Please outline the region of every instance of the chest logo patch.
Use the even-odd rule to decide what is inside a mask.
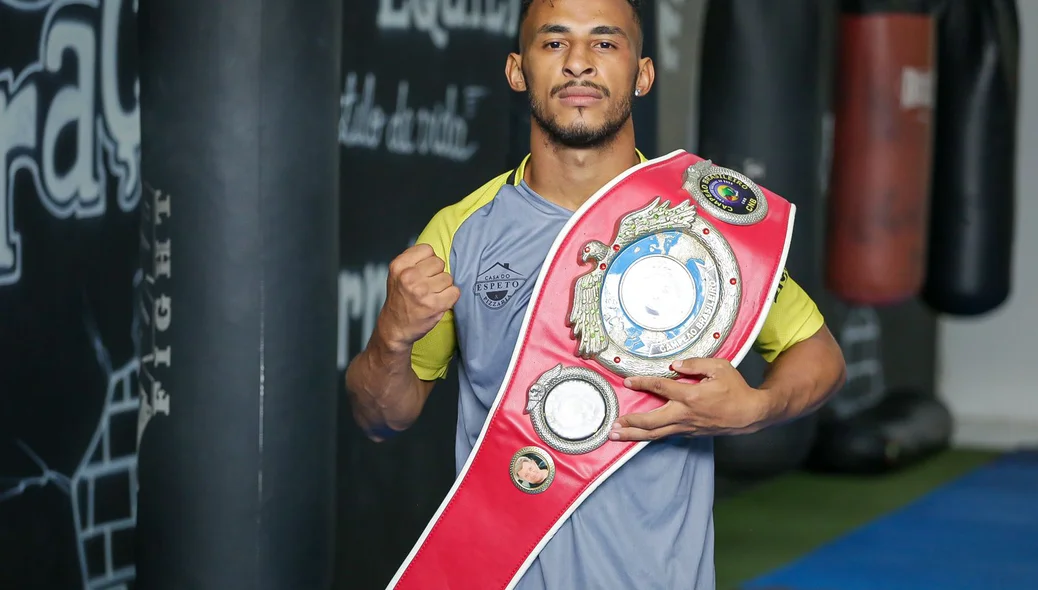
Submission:
[[[523,285],[527,280],[525,276],[511,268],[509,264],[499,262],[479,274],[473,287],[473,291],[489,309],[498,309],[505,305]]]

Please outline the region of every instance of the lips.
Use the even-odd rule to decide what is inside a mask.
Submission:
[[[593,88],[581,86],[579,87],[576,86],[562,89],[558,94],[560,101],[565,105],[575,107],[584,107],[589,106],[603,98],[604,94]]]
[[[592,88],[586,87],[572,87],[561,90],[558,94],[560,99],[575,98],[584,98],[595,99],[602,98],[602,93]]]

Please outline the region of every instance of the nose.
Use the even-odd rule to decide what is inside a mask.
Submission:
[[[595,72],[595,68],[592,60],[588,53],[585,49],[578,47],[573,47],[567,54],[567,58],[564,65],[564,72],[566,76],[576,78],[593,76]]]

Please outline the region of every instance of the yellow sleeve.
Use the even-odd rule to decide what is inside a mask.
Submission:
[[[434,251],[445,263],[445,271],[451,275],[450,256],[454,235],[463,222],[473,213],[494,197],[501,186],[505,183],[509,173],[505,173],[496,177],[460,201],[442,209],[435,215],[417,238],[416,242],[430,245]],[[445,378],[457,346],[453,310],[448,310],[434,328],[412,346],[411,360],[412,368],[420,379],[428,381]]]
[[[428,381],[445,378],[456,346],[453,310],[448,310],[433,329],[413,345],[411,356],[412,368],[420,379]],[[450,252],[454,231],[458,227],[451,215],[452,211],[448,208],[437,213],[418,237],[416,242],[430,245],[437,256],[445,262],[446,272],[450,273]]]
[[[752,348],[762,355],[767,362],[773,362],[780,353],[815,334],[824,325],[824,319],[816,304],[806,292],[789,276],[788,271],[784,269],[774,297],[774,301],[762,328]]]

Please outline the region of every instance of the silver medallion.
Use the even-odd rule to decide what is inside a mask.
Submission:
[[[646,207],[625,216],[620,222],[616,238],[611,246],[595,241],[584,244],[582,261],[595,263],[596,268],[577,279],[569,321],[579,342],[578,354],[585,358],[594,358],[607,369],[621,376],[649,376],[672,377],[678,375],[669,367],[674,360],[711,356],[720,348],[735,321],[741,296],[741,277],[735,256],[726,240],[710,223],[696,214],[695,208],[687,200],[673,207],[657,197]]]
[[[510,479],[517,488],[525,493],[532,494],[539,494],[548,489],[554,480],[556,469],[552,457],[542,449],[534,446],[522,448],[514,454],[510,464]]]
[[[540,438],[553,449],[569,454],[583,454],[598,448],[607,440],[610,427],[618,417],[618,403],[614,390],[605,378],[590,369],[559,364],[541,375],[529,389],[526,411],[530,414],[533,427]]]
[[[768,202],[765,195],[759,186],[745,175],[730,169],[717,166],[709,160],[702,160],[688,168],[684,175],[683,189],[690,194],[700,206],[709,209],[712,215],[722,221],[735,225],[750,225],[760,222],[767,216]]]

